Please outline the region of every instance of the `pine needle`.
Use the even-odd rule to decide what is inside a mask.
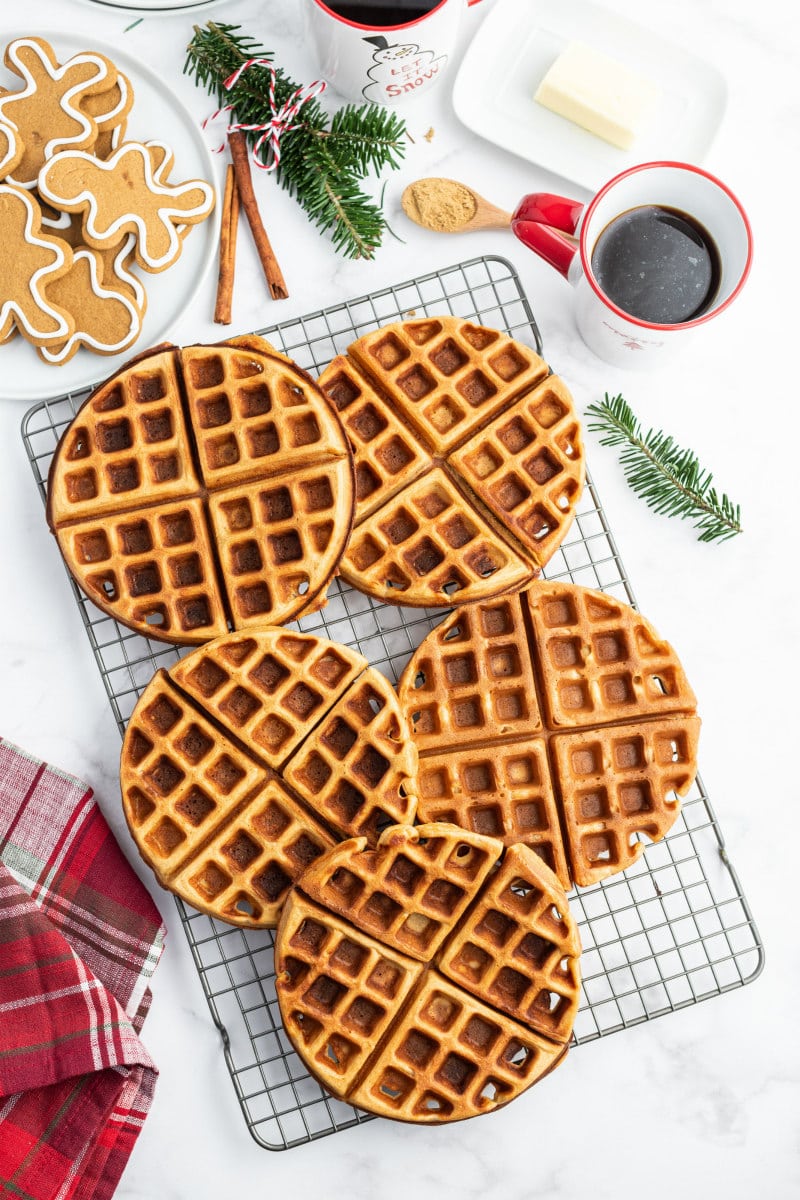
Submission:
[[[621,394],[610,400],[607,392],[603,403],[586,407],[587,415],[595,419],[588,423],[588,429],[600,433],[600,444],[611,447],[621,446],[620,459],[629,487],[657,513],[691,520],[701,542],[721,541],[731,538],[742,531],[739,506],[733,504],[725,493],[719,494],[713,483],[712,474],[701,466],[694,453],[677,445],[671,436],[651,429],[644,435],[639,422]]]

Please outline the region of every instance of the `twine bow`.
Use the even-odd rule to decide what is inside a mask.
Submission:
[[[321,94],[327,87],[326,81],[320,80],[298,87],[278,110],[276,106],[275,92],[276,82],[276,71],[270,60],[262,58],[250,58],[225,80],[223,85],[226,91],[230,91],[244,72],[254,65],[266,67],[270,73],[269,98],[271,116],[269,122],[253,124],[237,123],[229,124],[226,131],[260,132],[261,136],[255,140],[252,150],[252,158],[258,168],[267,172],[278,168],[281,152],[280,143],[283,134],[296,127],[292,122],[303,105],[309,100]],[[233,111],[234,105],[225,105],[204,120],[202,125],[203,129],[214,122],[225,113]],[[271,150],[271,161],[265,163],[257,155],[264,142],[268,142]],[[225,146],[224,141],[216,149],[216,153],[221,153]]]

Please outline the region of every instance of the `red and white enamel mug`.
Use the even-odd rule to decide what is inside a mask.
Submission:
[[[739,201],[724,183],[696,166],[673,162],[655,162],[634,166],[607,182],[588,204],[545,192],[525,196],[512,215],[512,229],[520,240],[567,278],[575,288],[577,325],[584,341],[598,356],[613,364],[630,368],[650,367],[665,362],[668,353],[683,344],[694,330],[722,313],[739,293],[748,275],[752,257],[752,236],[748,218]],[[626,314],[603,292],[592,270],[592,254],[600,234],[616,217],[642,205],[657,205],[686,212],[707,230],[716,245],[720,262],[720,282],[710,306],[696,318],[677,324],[658,324]]]
[[[479,0],[441,0],[426,7],[425,1],[398,0],[395,6],[375,5],[382,8],[396,7],[398,16],[428,8],[415,18],[392,25],[379,25],[341,15],[339,11],[363,14],[369,5],[330,0],[330,5],[320,0],[304,0],[305,27],[316,54],[322,76],[344,97],[354,103],[374,102],[391,106],[400,105],[430,89],[441,77],[452,55],[464,9]]]

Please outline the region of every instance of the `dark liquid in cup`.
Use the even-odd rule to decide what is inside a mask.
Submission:
[[[612,220],[601,233],[594,248],[591,261],[592,271],[600,288],[611,301],[626,313],[641,320],[658,324],[678,324],[695,319],[710,307],[718,290],[721,273],[719,253],[708,231],[689,214],[669,207],[646,205],[629,210]]]
[[[417,20],[437,7],[441,0],[434,0],[430,3],[423,3],[419,0],[363,0],[359,3],[350,3],[345,0],[323,0],[327,7],[338,16],[357,24],[378,27],[386,27],[402,25]]]

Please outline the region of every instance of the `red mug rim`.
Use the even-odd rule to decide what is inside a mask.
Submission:
[[[324,0],[312,0],[317,6],[333,19],[342,24],[358,30],[364,29],[377,32],[399,30],[411,28],[425,20],[444,6],[449,0],[441,0],[427,12],[412,20],[391,26],[362,24],[347,19],[330,9]]]
[[[707,321],[728,307],[741,290],[748,276],[752,261],[753,245],[752,231],[746,212],[735,194],[719,178],[695,165],[672,161],[655,161],[636,165],[617,174],[600,189],[587,206],[582,216],[580,242],[581,262],[586,279],[602,303],[619,317],[624,320],[645,329],[660,331],[676,331],[695,327]],[[590,257],[587,247],[587,230],[596,207],[609,190],[623,179],[638,172],[654,168],[670,168],[688,171],[701,175],[719,187],[731,200],[741,216],[747,241],[747,256],[739,281],[724,302],[690,321],[669,324],[650,322],[633,316],[617,306],[601,289],[592,272]]]

